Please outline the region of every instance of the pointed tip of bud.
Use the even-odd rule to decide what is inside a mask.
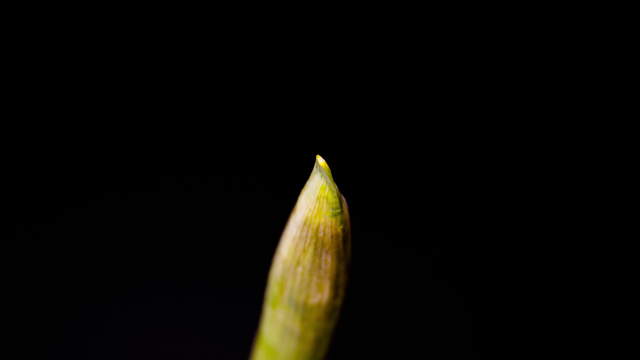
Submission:
[[[320,170],[321,173],[326,174],[333,184],[333,182],[334,182],[331,171],[327,163],[320,155],[316,155],[316,165],[315,167]]]
[[[327,169],[329,169],[328,165],[324,159],[318,154],[317,156],[316,154],[316,162],[321,166]]]

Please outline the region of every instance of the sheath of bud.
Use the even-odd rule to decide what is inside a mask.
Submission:
[[[283,233],[274,257],[269,276],[260,323],[252,354],[251,360],[322,360],[326,354],[344,296],[350,252],[349,216],[346,202],[335,184],[329,167],[321,157],[317,156],[314,168],[300,195]]]

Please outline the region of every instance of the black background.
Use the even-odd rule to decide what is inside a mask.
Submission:
[[[417,48],[414,42],[388,41],[383,49],[377,40],[354,47],[347,41],[331,54],[308,45],[284,57],[279,50],[257,48],[248,56],[226,51],[221,64],[216,48],[171,55],[135,45],[116,53],[87,45],[78,57],[58,45],[42,50],[49,61],[42,63],[37,56],[23,58],[26,68],[7,101],[16,107],[9,113],[24,128],[4,131],[3,206],[8,227],[1,249],[2,319],[6,351],[47,359],[247,359],[257,326],[267,274],[281,232],[319,153],[327,160],[352,212],[353,260],[346,301],[329,355],[331,359],[387,358],[394,359],[470,357],[487,349],[508,348],[508,321],[500,313],[512,305],[514,280],[505,261],[517,263],[536,234],[532,205],[549,179],[536,170],[550,138],[537,138],[539,110],[530,86],[525,93],[520,87],[536,76],[537,67],[519,66],[516,51],[503,56],[469,33],[464,44],[437,37]],[[507,316],[518,320],[520,311]]]
[[[331,350],[332,360],[383,355],[394,357],[469,355],[481,349],[480,337],[489,335],[498,320],[493,310],[509,300],[496,293],[491,270],[497,258],[510,255],[508,241],[520,216],[513,204],[524,190],[508,185],[518,177],[498,169],[510,163],[490,156],[478,143],[458,140],[441,152],[379,147],[345,148],[320,146],[315,150],[259,151],[241,155],[207,146],[200,147],[198,155],[178,150],[180,161],[169,161],[165,150],[147,155],[95,151],[74,159],[48,160],[29,169],[19,168],[9,175],[6,190],[15,241],[5,242],[2,251],[5,327],[20,346],[53,359],[164,359],[247,358],[256,328],[268,269],[277,241],[299,192],[310,173],[316,152],[322,154],[332,167],[335,179],[350,205],[353,233],[353,264],[347,299]]]

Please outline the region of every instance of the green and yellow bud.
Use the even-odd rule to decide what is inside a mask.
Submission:
[[[259,328],[254,344],[251,360],[320,360],[325,357],[345,293],[347,273],[351,247],[349,215],[346,202],[335,183],[327,163],[318,155],[312,172],[299,197],[282,235],[271,266]]]

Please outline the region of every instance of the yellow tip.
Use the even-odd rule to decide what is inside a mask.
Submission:
[[[316,155],[316,160],[320,166],[321,166],[326,169],[329,169],[328,165],[324,159],[319,155]]]
[[[326,174],[331,182],[333,182],[333,179],[331,171],[327,163],[320,155],[316,155],[316,167],[318,167],[320,171],[320,173],[322,173]]]

